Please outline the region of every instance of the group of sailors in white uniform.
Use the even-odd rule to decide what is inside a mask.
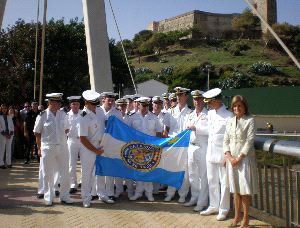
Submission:
[[[70,194],[75,193],[79,187],[76,174],[78,157],[80,157],[81,167],[81,196],[84,207],[90,207],[94,195],[104,202],[110,204],[115,203],[116,198],[123,194],[125,184],[128,198],[133,201],[142,197],[144,192],[149,201],[154,201],[153,193],[158,193],[161,187],[166,187],[157,183],[143,182],[106,176],[95,176],[95,163],[96,157],[104,152],[100,144],[105,128],[108,117],[114,115],[128,125],[148,135],[160,137],[170,137],[175,136],[185,129],[191,129],[191,134],[185,176],[182,186],[178,191],[179,197],[178,202],[188,206],[194,206],[194,211],[198,211],[202,215],[218,214],[216,220],[225,220],[229,210],[229,190],[225,182],[225,173],[223,147],[223,138],[227,121],[232,115],[221,102],[221,90],[217,88],[206,92],[195,90],[191,92],[193,98],[194,110],[190,109],[187,104],[190,90],[182,87],[176,87],[173,94],[166,93],[161,96],[155,96],[151,98],[140,95],[127,95],[115,101],[117,94],[110,92],[104,92],[100,94],[91,90],[84,91],[82,95],[85,103],[83,110],[80,110],[80,102],[81,96],[74,96],[68,97],[71,109],[67,114],[60,109],[63,94],[57,93],[47,94],[48,108],[37,117],[34,130],[39,151],[41,156],[38,194],[43,194],[45,205],[52,206],[55,191],[59,190],[59,198],[62,203],[71,204]],[[164,201],[169,202],[175,197],[176,189],[170,185],[167,189]],[[190,200],[186,202],[189,190],[191,194]],[[153,110],[148,110],[151,103]],[[204,107],[208,104],[209,111]]]

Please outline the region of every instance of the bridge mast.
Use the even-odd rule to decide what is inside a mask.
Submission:
[[[105,8],[104,0],[82,0],[83,4],[83,9],[86,39],[90,79],[91,89],[99,92],[108,91],[113,91],[113,87],[112,78],[110,57],[109,50],[109,43],[108,39],[106,19]]]
[[[3,18],[5,9],[6,3],[7,0],[0,0],[0,29],[1,29]]]

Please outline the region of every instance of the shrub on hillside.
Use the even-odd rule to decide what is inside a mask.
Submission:
[[[270,63],[261,61],[255,63],[250,66],[250,71],[258,75],[270,75],[276,73],[280,73],[280,69],[275,67]]]
[[[146,74],[154,72],[150,69],[151,68],[146,67],[142,67],[135,69],[135,74]]]
[[[255,83],[254,79],[250,76],[244,74],[240,72],[225,72],[224,76],[219,81],[219,87],[222,89],[232,89],[249,88],[254,87]]]
[[[207,74],[206,74],[201,70],[199,66],[182,66],[175,69],[174,70],[172,74],[167,77],[165,77],[164,83],[168,84],[170,90],[173,90],[176,86],[180,86],[191,89],[192,90],[196,89],[200,89],[204,90],[206,86]]]
[[[161,74],[164,75],[172,75],[173,74],[174,66],[169,66],[161,69]]]
[[[247,42],[243,41],[233,41],[228,43],[227,43],[224,48],[225,51],[229,51],[232,55],[237,56],[243,55],[242,54],[242,52],[251,49],[249,45],[248,46]]]

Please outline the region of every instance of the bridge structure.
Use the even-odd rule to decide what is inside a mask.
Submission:
[[[76,196],[78,201],[73,207],[56,205],[52,209],[44,208],[42,203],[35,198],[38,170],[38,163],[28,167],[18,163],[12,170],[0,170],[0,212],[1,216],[0,227],[38,227],[54,225],[59,226],[83,226],[88,223],[92,226],[98,226],[102,224],[109,226],[118,225],[128,227],[145,226],[182,226],[193,227],[197,226],[210,227],[220,227],[230,225],[229,221],[217,222],[214,217],[201,217],[195,214],[191,215],[189,210],[173,202],[171,205],[164,204],[161,200],[154,203],[129,203],[124,200],[111,207],[101,204],[89,209],[81,209],[79,195]],[[252,205],[250,214],[253,218],[249,225],[287,227],[300,226],[300,141],[287,141],[276,139],[256,137],[255,146],[257,150],[259,182],[259,193],[252,198]],[[83,0],[84,21],[86,28],[88,56],[91,82],[91,88],[99,91],[112,90],[112,85],[105,14],[104,5],[104,0]],[[1,27],[6,0],[0,0],[0,25]],[[100,217],[99,221],[99,213],[103,213]],[[96,64],[100,62],[104,64]]]
[[[32,163],[26,166],[20,161],[15,161],[12,169],[0,169],[0,227],[70,227],[117,227],[121,226],[130,227],[228,227],[233,216],[233,202],[231,198],[231,211],[227,220],[221,222],[216,220],[215,215],[207,216],[201,216],[190,208],[177,203],[177,198],[171,202],[164,202],[164,190],[155,196],[155,202],[148,202],[146,198],[135,202],[129,201],[125,193],[114,205],[108,205],[98,201],[92,201],[92,207],[88,209],[82,207],[80,196],[80,191],[71,197],[74,201],[73,206],[58,204],[58,197],[54,202],[54,207],[45,207],[42,200],[36,199],[39,163]],[[257,136],[255,142],[258,165],[258,194],[252,197],[250,212],[250,227],[289,227],[300,226],[300,141],[288,141],[267,137]],[[78,163],[77,171],[80,176],[80,167]]]

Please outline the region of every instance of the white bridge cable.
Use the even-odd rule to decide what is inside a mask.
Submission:
[[[263,24],[265,24],[265,25],[270,32],[275,38],[285,51],[295,64],[298,68],[299,70],[300,68],[300,64],[297,59],[289,49],[280,38],[268,23],[261,15],[256,9],[253,5],[254,4],[251,4],[249,0],[244,0],[252,10],[252,12],[256,14]]]
[[[34,97],[34,101],[36,101],[36,94],[37,78],[37,61],[38,49],[38,45],[39,29],[39,17],[40,11],[39,13],[40,7],[40,0],[38,0],[37,12],[36,25],[36,32],[35,49],[34,66],[34,94],[33,92]]]
[[[117,30],[120,40],[121,45],[125,59],[126,59],[126,61],[129,71],[132,81],[134,87],[135,93],[138,93],[135,82],[134,81],[133,75],[129,64],[127,56],[123,43],[123,41],[119,28],[115,15],[111,2],[111,0],[108,0],[112,13],[113,17]]]

